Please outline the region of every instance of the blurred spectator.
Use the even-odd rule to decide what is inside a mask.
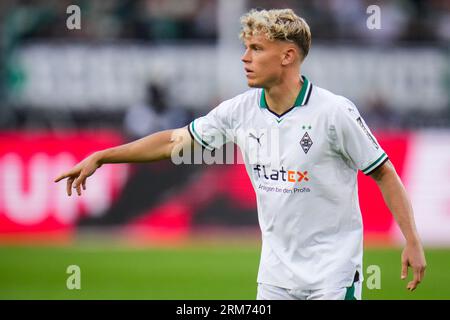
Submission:
[[[9,0],[0,2],[0,98],[2,102],[0,106],[0,127],[11,127],[10,123],[21,123],[21,118],[36,119],[24,104],[22,114],[14,121],[14,112],[5,107],[13,98],[21,95],[29,79],[23,64],[19,64],[18,50],[29,42],[67,44],[73,40],[80,41],[82,45],[91,44],[108,45],[111,40],[121,46],[124,38],[130,42],[143,41],[150,47],[155,47],[168,40],[179,45],[195,43],[200,40],[212,46],[218,35],[217,24],[219,0],[39,0]],[[448,46],[450,38],[450,0],[318,0],[314,1],[284,0],[245,0],[247,8],[292,8],[310,24],[313,35],[313,44],[322,42],[332,47],[342,41],[360,46],[368,44],[385,44],[396,48],[403,40],[417,48],[424,44],[431,48]],[[161,129],[183,125],[187,116],[179,115],[181,108],[168,108],[165,93],[158,92],[164,89],[149,89],[148,100],[141,105],[134,105],[127,112],[123,125],[130,138],[137,138]],[[77,111],[73,113],[74,122],[84,127],[89,122],[97,122],[115,127],[122,121],[122,111],[107,110],[95,118],[92,110]],[[81,8],[81,30],[70,30],[66,29],[67,7],[74,4]],[[381,9],[381,30],[369,30],[366,26],[368,5],[379,5]],[[382,102],[362,101],[362,104],[371,106],[375,119],[388,115],[382,110],[388,108],[392,113],[396,105],[377,106]],[[450,89],[450,67],[448,67],[442,81]],[[76,75],[83,72],[73,61],[68,64]],[[41,74],[50,73],[44,64],[40,67]],[[434,117],[425,115],[424,119],[431,118],[430,123],[435,123]],[[48,111],[39,110],[35,113],[43,114]],[[63,100],[61,109],[66,109]],[[207,109],[202,104],[198,109]],[[121,68],[116,74],[122,74]],[[47,118],[54,118],[53,113]]]
[[[249,0],[247,8],[292,8],[301,15],[305,17],[311,28],[316,40],[324,39],[339,40],[358,40],[379,43],[399,39],[411,41],[421,41],[444,40],[450,38],[449,15],[450,0],[434,0],[430,1],[422,0],[391,0],[387,1],[375,0],[327,0],[305,1],[286,0],[282,1],[272,0]],[[366,11],[369,5],[378,5],[381,10],[381,30],[369,30],[366,26],[366,21],[369,16]]]
[[[26,39],[48,37],[66,38],[81,37],[93,40],[125,38],[152,40],[208,39],[213,41],[217,36],[217,0],[112,0],[106,1],[94,0],[90,1],[82,0],[43,0],[38,2],[27,0],[1,2],[0,7],[3,27],[14,34]],[[410,0],[392,0],[388,1],[374,0],[320,0],[314,1],[280,0],[247,0],[247,8],[281,8],[290,7],[306,18],[312,29],[316,39],[357,39],[367,41],[383,42],[393,39],[404,39],[413,41],[448,40],[450,36],[450,5],[448,0]],[[76,32],[65,29],[66,7],[72,4],[80,5],[82,13],[82,29]],[[365,27],[368,16],[366,10],[369,5],[378,5],[381,9],[382,29],[372,32]]]
[[[165,90],[160,84],[151,83],[147,86],[146,99],[145,103],[133,106],[129,109],[125,115],[124,122],[124,130],[131,140],[137,139],[158,131],[186,126],[190,118],[187,112],[181,108],[175,108],[169,107],[167,94]]]
[[[87,217],[79,222],[79,226],[91,226],[99,224],[108,224],[113,225],[131,220],[145,213],[161,199],[168,191],[183,187],[183,183],[196,171],[194,166],[175,165],[168,160],[158,162],[133,164],[129,176],[118,200],[105,214],[99,217]],[[170,107],[165,87],[157,83],[149,83],[147,87],[147,95],[145,103],[131,107],[124,117],[124,130],[130,140],[135,140],[158,131],[186,126],[193,117],[182,108],[174,108]],[[149,181],[156,181],[159,183],[149,183]],[[145,188],[145,192],[141,191]]]
[[[411,8],[400,1],[365,0],[364,2],[360,2],[361,6],[358,11],[363,13],[363,15],[359,17],[358,21],[359,25],[365,26],[362,28],[355,25],[353,27],[356,32],[355,32],[358,36],[366,41],[377,43],[392,43],[397,40],[406,37],[407,34]],[[365,12],[370,5],[377,5],[380,9],[380,29],[370,29],[366,27],[366,23],[369,16],[369,14]]]
[[[450,0],[433,0],[429,2],[433,13],[432,16],[435,17],[436,31],[438,37],[446,41],[450,41]]]
[[[385,130],[396,129],[400,128],[402,124],[400,116],[396,112],[396,111],[389,108],[386,102],[386,100],[379,96],[375,96],[367,100],[367,111],[363,115],[364,119],[372,130],[382,129]]]
[[[151,40],[189,39],[214,39],[216,35],[216,1],[194,0],[113,0],[105,1],[95,0],[91,1],[81,0],[44,0],[39,2],[28,0],[19,0],[0,3],[3,33],[8,33],[9,40],[41,38],[83,38],[93,40],[116,39],[120,37]],[[66,10],[69,5],[78,5],[81,9],[82,30],[68,30],[65,23],[68,16]]]

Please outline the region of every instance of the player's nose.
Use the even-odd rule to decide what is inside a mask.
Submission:
[[[241,59],[242,62],[247,63],[245,62],[249,62],[251,61],[250,57],[249,50],[246,50],[242,56]]]

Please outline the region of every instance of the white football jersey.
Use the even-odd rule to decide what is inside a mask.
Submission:
[[[303,84],[294,106],[280,116],[272,112],[266,102],[264,89],[252,89],[220,104],[205,116],[196,119],[188,125],[192,138],[208,150],[219,148],[226,142],[233,141],[240,147],[249,177],[256,193],[258,218],[262,234],[262,250],[257,282],[290,289],[319,289],[351,286],[356,273],[362,281],[363,228],[357,189],[357,170],[369,175],[389,159],[367,126],[353,103],[345,98],[313,85],[302,75]]]

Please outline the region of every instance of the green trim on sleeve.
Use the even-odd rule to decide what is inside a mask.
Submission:
[[[388,158],[385,152],[381,156],[365,169],[361,171],[366,175],[368,174],[377,168],[382,162]]]
[[[190,123],[189,128],[190,130],[193,134],[193,136],[197,142],[207,149],[211,151],[214,150],[214,147],[210,146],[209,144],[202,139],[195,129],[194,124],[195,119]]]

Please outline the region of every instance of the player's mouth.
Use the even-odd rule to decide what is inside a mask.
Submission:
[[[254,75],[254,71],[248,68],[244,68],[245,70],[246,75],[247,77],[252,76]]]

